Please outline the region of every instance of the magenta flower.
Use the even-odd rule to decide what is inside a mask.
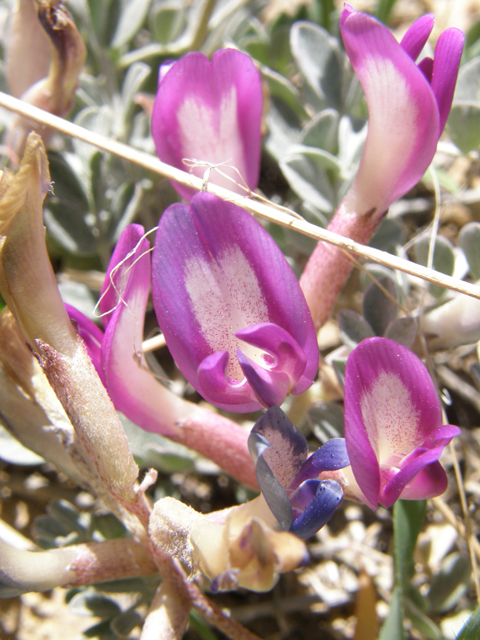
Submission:
[[[415,62],[427,40],[433,27],[434,17],[427,14],[415,22],[399,44],[388,28],[369,15],[356,11],[346,3],[341,15],[340,28],[346,51],[365,92],[369,111],[368,133],[359,168],[351,188],[342,204],[346,212],[361,214],[386,211],[391,204],[414,186],[423,175],[434,156],[438,140],[442,132],[450,110],[463,46],[464,35],[459,29],[451,28],[443,32],[437,42],[434,60],[424,57],[417,66]]]
[[[365,339],[353,350],[348,359],[345,374],[345,396],[344,407],[346,444],[353,474],[365,498],[366,503],[374,510],[379,503],[386,507],[390,506],[398,499],[424,499],[442,494],[447,488],[446,473],[438,461],[443,449],[453,437],[460,434],[460,428],[450,425],[442,425],[442,410],[434,385],[424,365],[409,349],[390,339],[375,337]]]
[[[191,53],[173,64],[168,63],[166,70],[161,67],[159,76],[160,80],[152,114],[152,132],[158,156],[162,161],[183,170],[189,170],[182,160],[186,159],[213,164],[226,164],[220,170],[234,180],[232,181],[215,170],[208,175],[211,182],[242,194],[246,193],[235,182],[242,184],[242,177],[249,189],[254,190],[258,183],[260,162],[262,99],[262,89],[260,76],[252,61],[247,55],[232,49],[226,49],[214,53],[211,63],[204,54],[197,52]],[[179,194],[189,202],[195,192],[189,188],[173,183]],[[207,166],[200,166],[193,169],[192,174],[202,178],[205,174]]]
[[[130,223],[122,233],[112,255],[103,284],[99,306],[105,333],[79,311],[67,305],[69,316],[75,321],[92,361],[116,408],[134,422],[146,430],[170,436],[175,434],[175,422],[188,413],[182,400],[167,390],[149,373],[142,354],[143,327],[150,286],[150,263],[149,242],[144,236],[144,228],[140,225]]]
[[[247,412],[282,403],[288,393],[299,394],[310,387],[317,373],[319,354],[312,319],[297,280],[277,245],[259,223],[242,209],[209,193],[201,192],[194,196],[190,205],[174,204],[165,211],[160,221],[152,257],[152,288],[153,302],[158,321],[172,355],[185,377],[202,396],[217,407],[236,412]]]
[[[332,438],[310,456],[307,442],[303,435],[278,406],[273,406],[260,417],[251,431],[248,442],[250,453],[255,463],[258,483],[266,502],[282,528],[305,539],[313,535],[326,524],[342,501],[343,495],[342,487],[337,481],[330,479],[321,480],[317,477],[323,472],[341,469],[349,465],[349,461],[343,438]]]

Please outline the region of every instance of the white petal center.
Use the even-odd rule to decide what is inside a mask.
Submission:
[[[420,412],[416,410],[410,392],[396,374],[389,372],[382,372],[372,386],[370,390],[365,392],[360,402],[362,416],[370,443],[381,465],[394,464],[422,443],[418,436]]]
[[[262,351],[239,341],[234,334],[238,331],[254,324],[270,321],[266,302],[255,272],[238,246],[228,246],[217,256],[215,261],[208,261],[203,258],[193,257],[187,260],[185,267],[185,286],[191,302],[193,312],[200,326],[201,333],[213,352],[229,351],[228,377],[236,381],[241,381],[244,377],[236,356],[236,349],[241,348],[247,356],[258,361]]]
[[[374,207],[381,207],[383,202],[405,170],[405,166],[410,160],[410,154],[416,138],[416,122],[419,115],[416,103],[411,92],[411,88],[397,67],[389,59],[377,57],[365,59],[362,79],[365,86],[365,92],[369,97],[369,111],[368,132],[360,169],[354,182],[353,188],[347,197],[349,208],[355,212],[360,205],[360,213],[364,213]],[[412,145],[408,144],[408,139],[412,139]]]
[[[197,96],[187,97],[181,105],[177,113],[182,150],[185,157],[191,160],[202,161],[215,165],[225,163],[231,167],[235,167],[245,178],[244,154],[242,140],[238,122],[236,89],[232,86],[229,92],[223,94],[221,103],[218,109],[211,109]],[[217,171],[212,171],[209,178],[214,183],[234,191],[234,183],[223,176]],[[237,182],[242,182],[238,175],[233,169],[222,166],[221,171],[232,177]],[[199,177],[203,178],[207,167],[195,167],[192,172]]]

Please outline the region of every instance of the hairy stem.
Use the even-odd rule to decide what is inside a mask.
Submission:
[[[317,330],[327,321],[331,314],[336,300],[347,281],[353,267],[352,259],[339,247],[320,241],[311,256],[300,279],[300,285],[303,291],[310,309]],[[367,244],[375,232],[384,216],[376,213],[360,215],[345,212],[344,208],[341,204],[328,226],[328,230],[363,244]]]

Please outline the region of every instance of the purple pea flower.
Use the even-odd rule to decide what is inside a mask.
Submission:
[[[447,489],[446,473],[438,460],[444,448],[453,437],[460,434],[460,428],[450,425],[442,425],[442,410],[434,385],[427,370],[418,357],[407,348],[390,339],[374,337],[363,340],[348,357],[345,374],[345,393],[344,408],[346,445],[354,477],[364,495],[364,502],[374,510],[379,504],[389,508],[397,499],[424,499],[440,495]]]
[[[150,245],[144,234],[144,228],[137,224],[130,224],[123,231],[115,247],[104,279],[99,306],[105,331],[104,333],[90,320],[70,305],[66,305],[70,318],[74,320],[94,365],[116,408],[143,429],[169,436],[175,435],[173,415],[177,421],[188,413],[182,400],[163,387],[149,372],[142,353],[144,319],[150,288]]]
[[[308,458],[308,443],[301,433],[278,406],[273,406],[262,415],[251,431],[248,442],[250,453],[255,463],[257,480],[266,502],[282,528],[305,539],[316,533],[331,517],[343,498],[343,491],[340,483],[331,479],[321,480],[317,478],[324,471],[335,471],[349,465],[349,461],[344,438],[335,438],[328,441]]]
[[[248,187],[253,191],[258,183],[260,163],[262,101],[262,89],[260,76],[251,59],[246,55],[233,49],[225,49],[215,53],[211,62],[201,52],[193,52],[174,63],[170,62],[159,70],[159,84],[152,115],[152,132],[158,157],[163,161],[180,169],[186,170],[183,158],[214,164],[227,164],[220,170],[234,181],[215,171],[211,172],[209,178],[211,182],[242,194],[246,192],[234,183],[242,183],[242,177]],[[196,191],[173,182],[173,187],[189,202]],[[203,178],[207,166],[193,167],[192,174]]]
[[[247,412],[282,403],[288,393],[299,394],[310,387],[317,373],[319,356],[315,332],[311,316],[296,278],[277,245],[259,223],[242,209],[209,193],[201,192],[193,197],[190,205],[174,204],[167,209],[160,220],[152,256],[152,297],[157,319],[171,353],[184,376],[204,398],[219,408],[236,412]]]
[[[434,156],[438,140],[444,128],[451,106],[465,36],[459,29],[449,28],[440,35],[436,47],[434,60],[424,57],[417,66],[415,62],[433,29],[434,18],[431,14],[423,16],[413,24],[399,44],[388,28],[369,15],[356,11],[346,3],[340,18],[340,29],[347,54],[365,92],[369,111],[368,132],[358,171],[351,187],[341,206],[346,212],[361,214],[386,211],[391,204],[414,186],[423,175]]]

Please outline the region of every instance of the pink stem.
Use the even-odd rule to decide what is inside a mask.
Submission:
[[[327,321],[333,309],[335,301],[343,288],[353,268],[353,263],[346,255],[343,250],[322,241],[319,241],[306,266],[300,280],[300,284],[310,309],[317,330]],[[385,214],[380,215],[374,211],[362,215],[346,212],[342,201],[327,229],[360,243],[367,244],[377,229]]]
[[[235,423],[220,415],[199,407],[178,424],[176,432],[172,439],[196,451],[217,464],[228,473],[241,482],[253,488],[258,488],[254,465],[249,453],[247,444],[248,432]]]

